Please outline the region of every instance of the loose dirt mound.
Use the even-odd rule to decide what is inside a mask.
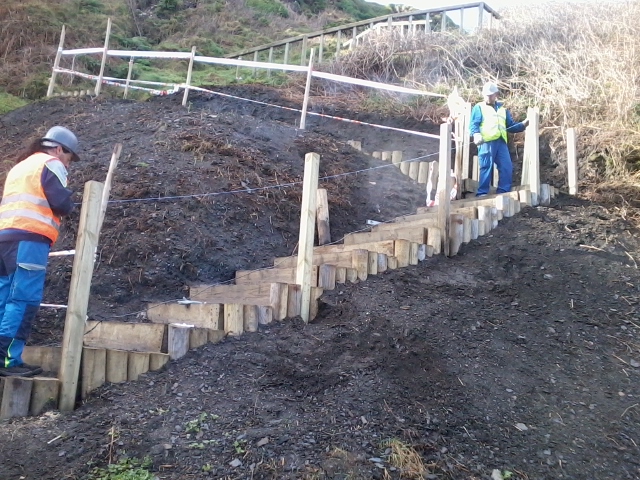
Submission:
[[[92,467],[123,456],[151,457],[155,474],[162,479],[211,478],[273,479],[420,478],[489,479],[496,468],[518,479],[640,479],[640,338],[638,244],[628,225],[603,207],[561,196],[549,207],[527,208],[484,237],[465,246],[455,258],[433,257],[417,266],[389,272],[324,294],[319,318],[308,326],[292,320],[194,351],[162,372],[149,373],[136,383],[104,386],[72,414],[52,414],[0,424],[0,478],[82,478]],[[385,149],[383,134],[352,135],[343,124],[321,123],[299,137],[287,119],[259,109],[244,112],[230,103],[201,98],[188,114],[174,99],[157,99],[147,105],[119,102],[65,104],[55,100],[4,119],[3,142],[42,123],[43,114],[70,120],[91,146],[90,167],[74,169],[76,185],[89,178],[103,178],[111,146],[116,139],[126,143],[125,162],[115,183],[115,199],[200,193],[258,186],[284,182],[300,179],[303,153],[314,150],[322,154],[324,175],[378,165],[342,144],[345,138],[363,139],[365,148]],[[228,279],[234,268],[266,266],[269,256],[292,253],[297,237],[299,191],[292,188],[259,193],[165,202],[114,204],[109,213],[95,285],[92,308],[104,316],[139,306],[144,297],[169,298],[191,281]],[[384,219],[423,203],[422,191],[391,168],[343,178],[330,191],[333,236],[361,227],[367,218]],[[62,285],[69,269],[58,265],[48,287],[64,300]],[[430,153],[431,147],[406,139],[406,147]],[[72,247],[72,231],[68,231],[60,248]]]

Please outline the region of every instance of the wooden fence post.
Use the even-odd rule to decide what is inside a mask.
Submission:
[[[296,283],[302,287],[301,317],[307,324],[310,320],[311,286],[311,280],[313,269],[313,250],[316,216],[316,206],[320,156],[316,153],[307,153],[305,157],[305,162],[299,240],[296,276]]]
[[[438,210],[438,227],[441,231],[441,239],[444,255],[449,256],[450,249],[449,240],[450,208],[450,195],[452,187],[451,174],[451,124],[445,123],[440,126],[439,172],[439,180],[437,186]]]
[[[80,369],[83,340],[92,277],[93,273],[95,252],[98,243],[101,202],[103,189],[103,184],[95,181],[89,181],[85,185],[73,266],[62,346],[62,355],[59,375],[61,386],[59,409],[65,411],[69,411],[74,409],[78,387],[78,378]]]
[[[576,133],[574,128],[568,128],[566,132],[567,138],[567,158],[568,180],[569,195],[576,195],[578,190],[578,174],[577,151]]]
[[[54,88],[57,74],[57,69],[58,69],[64,45],[65,35],[65,27],[63,24],[62,28],[59,43],[59,45],[54,62],[54,64],[47,93],[47,97],[51,97],[53,93]]]
[[[301,117],[300,125],[300,129],[304,131],[306,124],[306,116],[308,105],[310,90],[312,75],[313,63],[314,53],[314,49],[311,49],[310,57],[307,76],[305,91],[303,102]]]
[[[188,98],[189,93],[189,89],[192,77],[192,73],[194,61],[196,50],[196,46],[192,46],[191,55],[189,63],[188,69],[185,86],[182,103],[182,106],[186,106]]]
[[[97,96],[100,94],[103,77],[106,64],[109,41],[111,30],[111,19],[109,16],[108,20],[106,33],[105,37],[104,48],[101,66],[95,89],[95,95]]]
[[[331,243],[328,200],[327,189],[317,189],[317,219],[318,241],[318,245],[323,245]]]
[[[128,67],[128,71],[123,98],[127,100],[129,87],[132,75],[133,68],[134,62],[134,57],[130,57],[129,65]]]

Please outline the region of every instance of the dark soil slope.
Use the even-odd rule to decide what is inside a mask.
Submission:
[[[605,207],[560,195],[550,207],[526,208],[485,237],[464,246],[456,258],[433,257],[415,267],[392,271],[325,293],[318,318],[308,326],[292,320],[195,350],[163,371],[144,375],[139,382],[104,385],[76,412],[0,422],[0,479],[84,478],[92,467],[127,457],[150,457],[154,474],[161,479],[482,479],[607,479],[640,479],[640,283],[637,232]],[[74,167],[74,183],[103,178],[113,142],[123,141],[126,151],[113,191],[118,200],[235,190],[300,180],[303,154],[312,150],[322,154],[322,176],[379,165],[343,145],[346,138],[363,139],[365,148],[382,149],[397,137],[378,132],[350,131],[345,125],[314,121],[309,132],[292,130],[293,120],[282,113],[201,98],[186,112],[175,99],[167,98],[144,104],[51,101],[2,119],[4,149],[23,132],[48,126],[50,115],[71,123],[89,147],[83,164]],[[297,239],[299,188],[290,187],[247,194],[111,205],[107,218],[91,308],[105,317],[139,307],[146,298],[170,298],[192,281],[226,280],[236,268],[266,266],[270,256],[292,253]],[[325,185],[330,191],[333,236],[363,227],[367,218],[384,219],[423,203],[422,191],[391,168],[335,179]],[[47,293],[63,296],[70,267],[60,264],[53,267]],[[405,147],[430,153],[430,146],[407,137]],[[73,247],[73,227],[68,226],[60,248]]]

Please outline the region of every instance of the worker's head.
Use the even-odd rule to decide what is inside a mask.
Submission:
[[[76,135],[65,127],[59,126],[54,126],[48,131],[44,137],[40,139],[40,145],[49,153],[57,157],[67,166],[69,166],[70,162],[79,160],[78,151],[78,141]]]
[[[492,82],[488,82],[483,85],[482,94],[486,103],[490,105],[495,104],[498,96],[499,90],[496,84]]]

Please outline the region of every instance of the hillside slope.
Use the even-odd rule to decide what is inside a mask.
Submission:
[[[4,89],[12,94],[33,99],[44,95],[62,25],[67,25],[66,45],[76,47],[103,46],[107,17],[112,17],[113,26],[111,44],[114,48],[141,49],[189,50],[194,44],[201,54],[219,56],[239,49],[338,24],[378,16],[388,12],[389,8],[359,0],[282,2],[278,0],[200,0],[196,1],[178,0],[62,0],[55,2],[40,0],[4,0],[0,5],[0,56],[3,60],[0,69],[0,91]],[[95,60],[83,58],[87,71],[96,71]]]

